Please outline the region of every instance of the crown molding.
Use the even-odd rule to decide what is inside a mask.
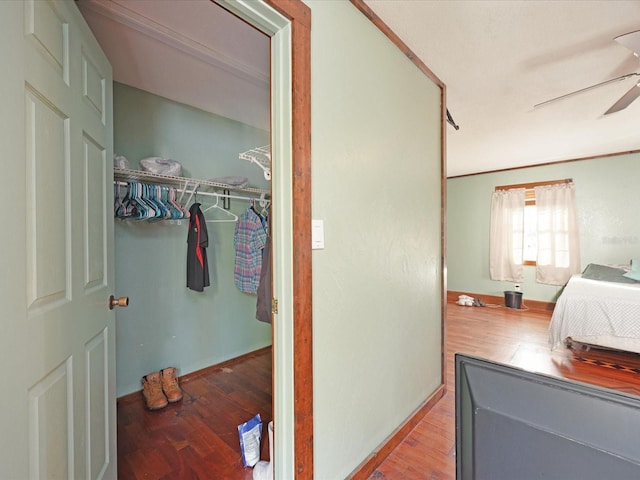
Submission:
[[[264,73],[253,67],[228,56],[214,48],[204,45],[184,35],[135,12],[127,7],[112,1],[96,0],[84,0],[78,4],[83,9],[88,10],[109,19],[188,55],[213,67],[221,69],[241,79],[263,88],[270,88],[270,75]]]

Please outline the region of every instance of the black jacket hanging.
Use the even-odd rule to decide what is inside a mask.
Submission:
[[[190,208],[190,217],[187,242],[188,243],[187,258],[187,287],[198,292],[202,292],[204,288],[210,285],[206,249],[208,246],[208,235],[205,218],[200,209],[200,203],[194,203]]]

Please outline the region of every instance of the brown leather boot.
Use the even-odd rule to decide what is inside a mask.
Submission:
[[[142,393],[148,409],[151,410],[156,410],[167,406],[168,402],[166,397],[163,392],[161,380],[160,372],[155,372],[142,377]]]
[[[163,391],[167,398],[168,402],[177,402],[183,398],[183,394],[178,384],[177,374],[175,367],[170,367],[164,369],[160,371],[160,375],[162,384]]]

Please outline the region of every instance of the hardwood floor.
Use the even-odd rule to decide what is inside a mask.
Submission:
[[[118,463],[118,480],[124,480],[239,479],[252,479],[252,469],[242,467],[237,426],[259,413],[263,421],[263,437],[261,459],[268,460],[267,424],[272,418],[272,387],[271,372],[272,364],[271,349],[267,348],[246,356],[237,362],[227,362],[219,368],[209,369],[197,376],[188,376],[180,382],[184,395],[182,400],[157,411],[147,411],[141,394],[131,395],[119,400],[117,405]]]
[[[549,350],[547,330],[551,314],[538,313],[501,308],[464,307],[448,303],[446,350],[447,373],[446,378],[447,392],[441,401],[430,411],[404,440],[371,475],[369,479],[403,479],[455,480],[454,354],[458,352],[465,353],[516,366],[527,370],[599,385],[633,394],[640,395],[640,356],[636,355],[593,350],[586,352],[574,352],[568,349]]]
[[[265,426],[272,417],[271,349],[265,349],[244,358],[181,381],[184,397],[182,401],[155,412],[146,411],[141,395],[132,395],[118,401],[118,476],[119,480],[252,479],[252,469],[242,467],[236,426],[260,412]],[[454,352],[461,352],[509,364],[533,371],[595,384],[640,395],[640,355],[590,351],[585,353],[562,349],[551,352],[548,347],[547,332],[550,314],[485,307],[463,307],[449,303],[446,332],[447,393],[369,478],[374,480],[455,479]],[[264,433],[261,459],[268,459],[268,443]]]

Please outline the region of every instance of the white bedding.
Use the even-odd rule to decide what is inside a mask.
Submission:
[[[573,275],[556,303],[552,316],[549,331],[549,338],[552,349],[562,345],[567,337],[579,342],[640,353],[640,283],[629,284],[586,279],[578,275]]]

